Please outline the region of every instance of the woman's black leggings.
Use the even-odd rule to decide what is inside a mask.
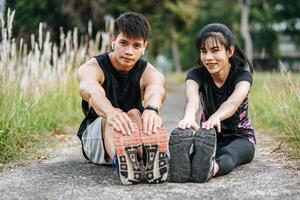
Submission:
[[[230,137],[226,137],[218,138],[217,143],[216,160],[219,166],[219,169],[216,175],[217,176],[221,176],[227,174],[233,170],[236,166],[244,164],[249,163],[253,160],[255,152],[255,146],[247,137],[243,137],[234,136]]]

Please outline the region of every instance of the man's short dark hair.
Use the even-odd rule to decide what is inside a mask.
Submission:
[[[125,36],[131,38],[144,39],[144,41],[146,41],[151,28],[149,23],[148,21],[142,14],[134,12],[127,12],[122,14],[115,20],[114,29],[114,35],[116,36],[120,33],[122,32]]]

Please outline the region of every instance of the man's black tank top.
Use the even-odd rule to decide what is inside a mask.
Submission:
[[[121,73],[116,70],[113,66],[109,58],[108,52],[104,54],[95,57],[98,63],[104,74],[105,79],[102,85],[103,89],[105,90],[106,96],[115,108],[119,108],[125,112],[127,112],[132,109],[135,108],[143,112],[142,99],[141,95],[140,82],[141,77],[147,65],[147,60],[139,59],[131,70],[127,73]],[[82,99],[82,108],[85,118],[81,124],[77,134],[80,139],[82,135],[87,126],[93,122],[98,116],[92,107],[89,107],[88,102]]]

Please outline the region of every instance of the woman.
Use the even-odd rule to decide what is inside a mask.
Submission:
[[[185,110],[184,118],[178,122],[178,127],[172,133],[170,139],[170,181],[175,182],[184,182],[188,181],[197,182],[207,182],[211,177],[224,175],[232,171],[236,166],[248,163],[252,161],[255,153],[255,137],[254,130],[248,117],[248,95],[252,82],[252,73],[253,69],[248,60],[236,42],[232,33],[225,25],[213,23],[204,27],[196,38],[196,46],[199,57],[198,60],[199,66],[189,71],[186,80],[186,90],[187,100]],[[199,127],[196,121],[196,114],[199,108],[201,101],[202,113]]]

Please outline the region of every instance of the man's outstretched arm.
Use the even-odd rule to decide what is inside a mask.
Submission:
[[[142,84],[144,88],[144,97],[143,95],[144,104],[145,108],[149,108],[150,109],[145,109],[142,115],[143,127],[143,131],[146,135],[146,133],[151,134],[152,132],[156,132],[158,128],[162,126],[162,121],[158,113],[161,109],[163,103],[165,99],[166,94],[165,89],[165,79],[162,73],[161,73],[151,65],[149,63],[143,75],[142,80]],[[157,109],[157,112],[154,110]]]
[[[79,83],[80,96],[91,105],[99,117],[100,116],[106,119],[108,124],[114,127],[115,131],[120,131],[124,134],[130,134],[133,129],[133,125],[130,119],[127,114],[113,107],[111,103],[107,98],[104,90],[101,85],[104,81],[104,77],[103,73],[99,67],[95,57],[84,64],[78,69],[77,76]]]

